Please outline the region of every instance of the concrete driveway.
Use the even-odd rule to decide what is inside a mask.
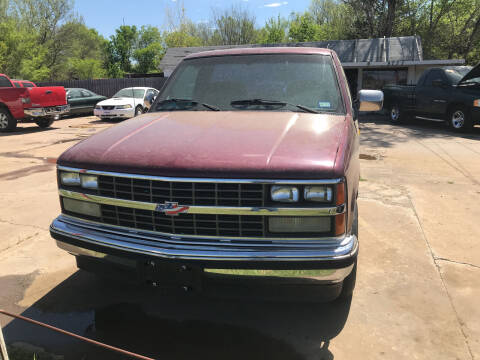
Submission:
[[[49,223],[59,212],[55,173],[55,159],[66,149],[82,139],[112,125],[89,117],[57,121],[52,129],[43,130],[26,123],[13,133],[0,135],[0,307],[114,345],[161,359],[469,359],[480,358],[480,230],[478,226],[480,209],[480,127],[468,135],[456,135],[435,123],[393,127],[378,117],[365,117],[361,123],[361,150],[362,176],[359,205],[360,249],[357,287],[352,301],[319,304],[214,299],[195,296],[176,296],[139,285],[104,280],[76,270],[73,257],[57,249],[48,232]],[[16,349],[35,346],[34,351],[60,355],[67,359],[120,359],[118,355],[0,315],[7,343],[14,344]]]

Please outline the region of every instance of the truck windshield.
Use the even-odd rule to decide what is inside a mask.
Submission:
[[[113,97],[114,98],[126,97],[129,98],[138,98],[140,99],[144,97],[145,90],[141,89],[138,89],[126,88],[117,92]]]
[[[188,99],[200,104],[209,104],[221,110],[237,111],[248,110],[328,112],[333,113],[344,113],[344,108],[331,57],[327,55],[291,54],[255,54],[251,55],[227,55],[186,59],[181,63],[164,89],[159,96],[152,111],[193,110],[206,110],[201,107],[188,106],[188,102],[175,102],[174,107],[168,99]]]
[[[454,66],[456,67],[451,67],[445,68],[445,73],[453,85],[455,85],[459,83],[466,74],[472,70],[472,66]],[[480,82],[480,78],[473,78],[475,79],[470,79],[465,82]]]

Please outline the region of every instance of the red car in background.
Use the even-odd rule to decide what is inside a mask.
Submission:
[[[33,120],[40,127],[45,128],[50,126],[56,118],[69,111],[69,107],[67,103],[65,87],[38,87],[30,81],[18,80],[14,80],[22,86],[17,85],[7,76],[0,73],[0,132],[11,131],[15,129],[19,121],[26,121]]]

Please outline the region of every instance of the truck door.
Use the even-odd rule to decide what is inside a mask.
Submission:
[[[419,85],[417,89],[417,109],[418,115],[436,119],[444,119],[447,109],[450,86],[448,85],[448,81],[443,71],[439,69],[434,69],[429,72],[424,83]]]

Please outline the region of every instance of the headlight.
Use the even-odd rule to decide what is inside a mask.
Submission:
[[[115,109],[128,109],[132,108],[132,105],[128,104],[126,105],[119,105],[115,106]]]
[[[328,232],[331,230],[331,218],[326,216],[320,217],[287,217],[273,216],[269,218],[269,232],[301,233]]]
[[[475,101],[474,99],[473,106],[476,107],[480,107],[480,99],[476,99]]]
[[[299,192],[297,187],[289,186],[272,186],[271,189],[271,198],[273,201],[282,202],[298,202],[299,200]]]
[[[95,108],[95,109],[100,110],[101,108],[101,106],[100,105],[96,105]]]
[[[90,175],[82,174],[80,177],[81,181],[81,185],[83,188],[90,189],[98,189],[98,177],[94,175]]]
[[[73,172],[61,172],[60,174],[61,184],[69,186],[79,186],[80,184],[80,178],[79,173]]]
[[[101,215],[100,205],[96,203],[89,202],[76,200],[68,198],[63,198],[63,205],[65,210],[67,211],[81,214],[94,217],[100,217]]]
[[[306,201],[325,202],[331,202],[333,198],[333,192],[331,187],[325,186],[306,186],[304,190],[304,198]]]

